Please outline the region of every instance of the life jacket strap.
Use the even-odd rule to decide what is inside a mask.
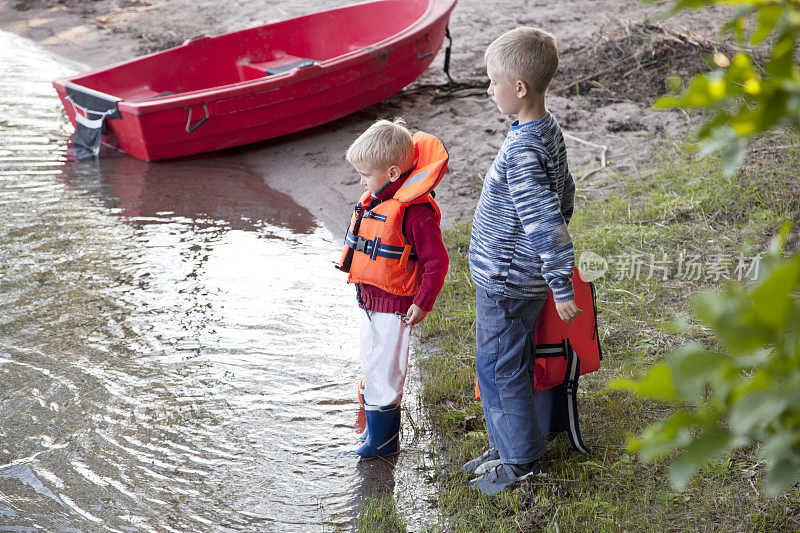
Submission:
[[[603,356],[602,347],[599,341],[598,327],[597,318],[597,302],[596,289],[594,283],[588,282],[591,290],[592,301],[594,314],[594,329],[592,339],[597,341],[598,352],[599,354],[599,358],[602,362]]]
[[[400,259],[400,264],[401,266],[405,266],[405,265],[411,256],[413,252],[413,249],[411,245],[405,245],[403,253]]]
[[[379,236],[372,240],[368,240],[363,238],[348,231],[345,238],[345,244],[356,251],[364,253],[370,256],[370,259],[374,260],[378,257],[400,260],[405,256],[410,260],[419,260],[415,253],[406,252],[407,246],[394,246],[381,243]]]
[[[559,357],[567,359],[568,355],[562,342],[557,344],[536,344],[536,358],[546,358]]]
[[[565,430],[572,445],[578,451],[589,455],[590,450],[582,440],[579,424],[577,400],[578,382],[580,374],[580,358],[569,343],[569,339],[564,338],[561,343],[553,344],[535,344],[535,358],[553,358],[557,357],[566,359],[566,368],[564,381],[555,388],[557,401],[563,402],[561,407],[557,411],[564,417],[559,426]]]
[[[575,449],[582,453],[589,454],[590,450],[582,441],[579,425],[578,416],[577,398],[578,382],[580,374],[580,360],[578,356],[568,343],[565,347],[568,353],[568,365],[565,380],[563,384],[564,395],[566,403],[567,425],[567,431],[570,442]]]

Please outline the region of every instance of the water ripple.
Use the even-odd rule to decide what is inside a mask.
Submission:
[[[360,318],[351,291],[331,265],[337,257],[337,245],[311,214],[286,196],[267,188],[261,178],[225,155],[152,165],[108,150],[96,163],[72,162],[68,126],[49,82],[69,69],[21,39],[0,32],[0,390],[0,529],[19,531],[307,531],[328,523],[341,528],[350,523],[363,478],[342,452],[354,445],[355,389],[359,371],[355,342],[346,335]]]

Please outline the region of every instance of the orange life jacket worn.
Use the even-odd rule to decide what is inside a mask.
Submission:
[[[441,180],[447,167],[449,156],[441,140],[425,132],[417,132],[413,136],[416,166],[403,184],[391,198],[383,201],[370,209],[372,198],[370,191],[366,191],[357,203],[345,237],[345,242],[338,268],[349,273],[347,283],[362,283],[372,285],[392,294],[403,296],[411,296],[417,293],[421,285],[422,270],[416,256],[403,231],[404,210],[411,204],[428,203],[436,213],[438,223],[441,218],[440,211],[431,193]]]

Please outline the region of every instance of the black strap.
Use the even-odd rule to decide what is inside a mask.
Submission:
[[[448,40],[447,46],[445,50],[444,63],[444,71],[447,77],[450,82],[455,83],[449,72],[451,55],[452,39],[449,30],[449,26],[447,26],[445,36]]]
[[[582,453],[589,454],[590,450],[582,441],[579,425],[577,402],[578,381],[580,373],[580,360],[565,338],[566,347],[568,354],[568,363],[566,375],[563,386],[565,394],[567,423],[567,431],[570,442],[575,449]]]
[[[560,343],[556,344],[536,344],[536,358],[545,358],[560,357],[566,359],[568,358],[568,354],[565,349],[564,343]]]
[[[559,431],[565,430],[572,445],[578,451],[589,455],[590,450],[582,441],[579,424],[577,400],[578,382],[580,374],[580,358],[571,346],[569,340],[565,338],[560,344],[536,344],[535,358],[544,358],[561,357],[567,359],[567,366],[563,383],[554,389],[558,401],[563,400],[562,409],[557,410],[565,419]]]
[[[362,308],[365,312],[367,317],[371,322],[371,316],[369,310],[367,310],[366,306],[361,294],[361,286],[360,282],[355,284],[356,292],[356,296],[357,302],[360,308]]]
[[[339,270],[348,273],[350,272],[354,250],[351,248],[347,253],[341,263],[334,266]],[[354,231],[357,233],[364,213],[364,210],[360,202],[357,202],[354,207],[354,211],[356,215],[356,220],[354,224]],[[344,240],[346,246],[347,244],[347,236],[350,230],[350,221],[348,221]]]
[[[348,231],[345,240],[345,244],[356,251],[364,253],[370,256],[370,259],[374,260],[378,257],[400,260],[405,250],[405,247],[389,245],[380,242],[379,236],[373,240],[369,240]],[[408,260],[419,260],[414,252],[410,253]]]
[[[594,316],[594,329],[592,338],[597,341],[599,357],[601,361],[603,358],[603,354],[602,347],[599,341],[597,314],[596,293],[596,289],[593,283],[589,282],[590,287],[592,296],[592,300]]]

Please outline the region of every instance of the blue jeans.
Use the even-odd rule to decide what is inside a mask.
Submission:
[[[508,298],[476,288],[476,355],[478,382],[490,445],[498,449],[502,463],[519,464],[532,462],[539,459],[545,451],[546,444],[540,430],[534,406],[533,363],[535,352],[534,328],[545,299],[518,299]]]

